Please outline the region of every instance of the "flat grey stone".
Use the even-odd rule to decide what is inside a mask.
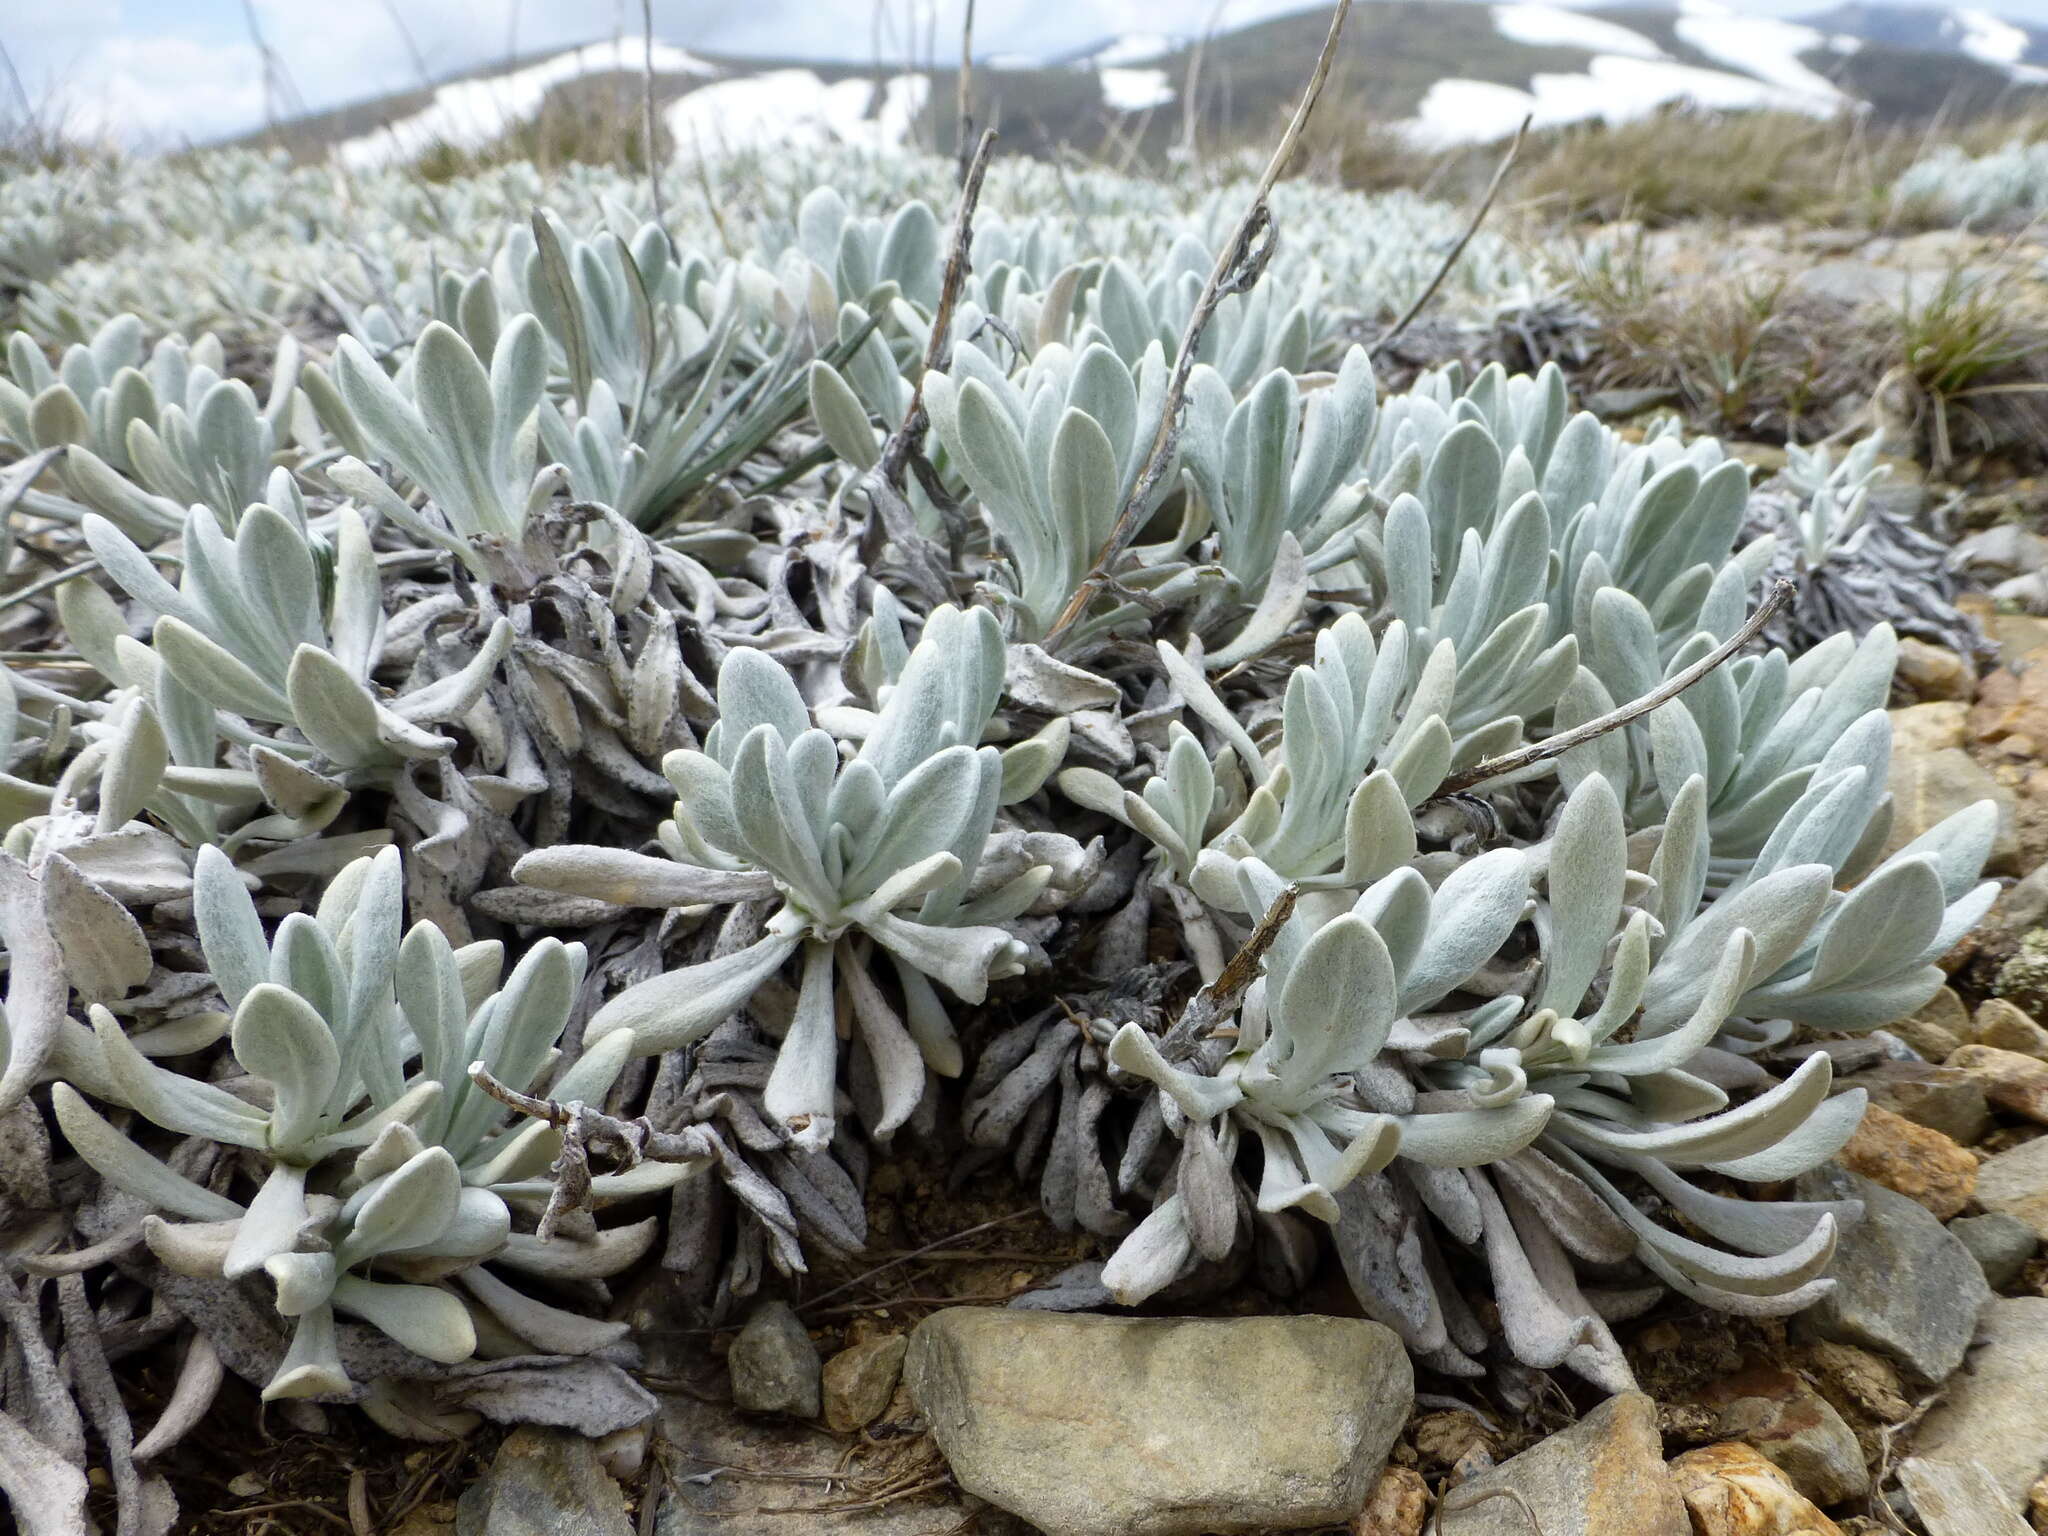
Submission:
[[[817,1418],[821,1407],[821,1365],[818,1352],[806,1329],[787,1302],[777,1299],[758,1304],[732,1344],[728,1357],[734,1405],[750,1412],[782,1413],[804,1418]]]
[[[1949,1224],[1949,1230],[1960,1239],[1977,1260],[1989,1285],[1996,1289],[2015,1279],[2039,1248],[2040,1237],[2027,1223],[2001,1211],[1992,1211],[1984,1215],[1956,1219]]]
[[[633,1528],[621,1489],[603,1469],[593,1441],[563,1430],[520,1427],[505,1438],[484,1478],[460,1499],[457,1526],[464,1536],[632,1536]]]
[[[922,1321],[912,1334],[904,1380],[962,1488],[1058,1536],[1165,1536],[1316,1528],[1346,1522],[1362,1508],[1412,1405],[1412,1369],[1399,1336],[1375,1322],[1315,1316],[1214,1319],[1142,1319],[981,1308],[951,1308]]]
[[[2025,1225],[2039,1237],[2048,1236],[2048,1137],[2042,1135],[1991,1157],[1979,1165],[1976,1201],[1988,1211],[1996,1212]]]
[[[1871,1102],[1915,1123],[1941,1132],[1962,1146],[1973,1146],[1989,1128],[1991,1117],[1982,1082],[1966,1072],[1924,1062],[1887,1061],[1850,1079],[1847,1085],[1865,1087]]]
[[[1456,1510],[1441,1517],[1446,1536],[1531,1536],[1530,1513],[1544,1536],[1690,1536],[1692,1527],[1679,1493],[1666,1470],[1653,1401],[1637,1391],[1613,1397],[1571,1427],[1552,1435],[1488,1473],[1461,1484],[1445,1501]],[[1510,1497],[1481,1497],[1492,1489],[1515,1490],[1528,1505],[1528,1513]]]
[[[1995,1298],[1983,1312],[1977,1348],[1971,1352],[1968,1368],[1950,1379],[1945,1397],[1922,1422],[1913,1447],[1919,1457],[1943,1461],[1982,1462],[2014,1512],[2024,1512],[2029,1488],[2048,1468],[2048,1297]]]
[[[1900,1466],[1899,1479],[1929,1536],[2033,1536],[2031,1528],[2009,1509],[1994,1479],[1979,1461],[1949,1462],[1910,1457]]]
[[[1830,1162],[1797,1180],[1799,1200],[1861,1200],[1865,1219],[1843,1235],[1827,1275],[1837,1282],[1835,1289],[1800,1317],[1801,1327],[1819,1336],[1877,1351],[1924,1382],[1941,1383],[1958,1368],[1975,1330],[1979,1310],[1992,1293],[1971,1251],[1922,1205]]]

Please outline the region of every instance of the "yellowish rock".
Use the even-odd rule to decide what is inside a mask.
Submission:
[[[1690,1515],[1694,1536],[1843,1536],[1840,1528],[1794,1488],[1786,1474],[1750,1446],[1727,1441],[1685,1453],[1669,1463],[1669,1470]]]
[[[1421,1536],[1429,1507],[1429,1489],[1426,1481],[1418,1471],[1410,1467],[1389,1466],[1382,1473],[1364,1509],[1350,1522],[1348,1536]]]
[[[2020,1053],[1987,1045],[1965,1045],[1949,1057],[1945,1065],[1971,1073],[1983,1083],[1987,1098],[1996,1106],[2042,1124],[2048,1124],[2048,1063]]]
[[[1969,701],[1974,695],[1977,674],[1973,664],[1954,650],[1906,636],[1899,641],[1896,673],[1898,680],[1923,702],[1954,700]]]
[[[1914,1122],[1875,1104],[1870,1104],[1859,1127],[1837,1157],[1843,1166],[1914,1200],[1944,1221],[1960,1213],[1969,1204],[1977,1180],[1977,1162],[1971,1153],[1942,1132]]]
[[[887,1409],[901,1375],[908,1339],[900,1334],[874,1337],[850,1345],[825,1362],[822,1373],[823,1412],[828,1428],[847,1435],[865,1428]]]
[[[1991,998],[1980,1004],[1972,1020],[1971,1038],[1974,1043],[2015,1052],[2048,1061],[2048,1032],[2023,1009],[2003,998]]]
[[[1938,701],[1889,710],[1895,752],[1907,749],[1930,752],[1962,747],[1969,738],[1970,707],[1959,701]]]
[[[1998,781],[1966,751],[1956,746],[1929,748],[1895,737],[1888,780],[1896,808],[1886,852],[1895,852],[1956,813],[1987,799],[1998,806],[1999,831],[1987,869],[2012,871],[2018,855],[2017,821],[2018,797],[2014,790]],[[1922,705],[1906,711],[1893,711],[1894,717],[1920,710],[1955,708],[1962,706]]]

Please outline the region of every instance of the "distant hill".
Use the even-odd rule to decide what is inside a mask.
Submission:
[[[1855,111],[1880,124],[2048,105],[2048,34],[1971,9],[1925,10],[1857,1],[1794,22],[1752,17],[1696,0],[1681,11],[1639,4],[1580,11],[1540,0],[1494,5],[1447,5],[1438,0],[1361,0],[1348,25],[1330,88],[1425,146],[1485,142],[1507,135],[1528,114],[1541,126],[1637,116],[1671,103],[1796,111],[1817,117]],[[1266,133],[1296,95],[1321,45],[1331,12],[1312,8],[1199,39],[1133,32],[1052,58],[991,57],[977,62],[972,83],[976,119],[1000,124],[1007,151],[1046,154],[1062,144],[1113,161],[1157,161],[1182,139],[1191,113],[1210,144]],[[842,141],[952,149],[955,72],[721,56],[656,45],[656,94],[663,122],[678,154]],[[332,153],[354,167],[483,148],[556,112],[627,124],[637,110],[641,45],[615,39],[495,66],[430,86],[307,116],[243,142],[280,141],[302,157]]]
[[[2048,27],[2033,26],[1972,7],[1939,8],[1869,3],[1855,0],[1805,18],[1806,24],[1826,32],[1849,35],[1897,49],[1961,55],[2027,77],[2034,69],[2040,72],[2034,83],[2048,82]]]

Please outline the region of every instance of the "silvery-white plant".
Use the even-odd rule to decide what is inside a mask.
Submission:
[[[836,988],[843,988],[882,1091],[878,1136],[901,1126],[925,1092],[927,1074],[957,1075],[962,1052],[939,987],[970,1004],[984,1000],[991,982],[1022,973],[1026,946],[1002,926],[1033,907],[1054,873],[1053,865],[1024,859],[988,863],[1003,876],[990,888],[983,871],[1000,804],[1033,791],[1053,765],[1038,750],[1021,759],[1025,781],[1006,784],[1005,753],[979,742],[1002,693],[1003,645],[991,612],[934,610],[849,757],[815,716],[787,671],[757,649],[730,651],[718,678],[719,719],[700,750],[671,752],[663,766],[680,799],[660,835],[667,859],[588,846],[535,850],[514,871],[526,884],[629,905],[665,907],[757,901],[773,905],[758,939],[729,954],[644,981],[613,998],[590,1020],[588,1039],[631,1028],[642,1051],[662,1051],[690,1043],[742,1007],[793,959],[799,966],[798,996],[762,1102],[798,1145],[822,1147],[833,1137],[838,1056]],[[886,955],[901,991],[900,1012],[871,973]]]
[[[645,1251],[652,1227],[612,1229],[563,1254],[513,1232],[511,1203],[530,1200],[560,1141],[545,1123],[519,1120],[467,1079],[469,1061],[482,1061],[501,1081],[524,1088],[548,1073],[584,967],[582,948],[549,939],[535,945],[499,990],[500,947],[482,942],[457,951],[428,923],[403,934],[402,866],[395,848],[347,867],[328,887],[315,914],[291,913],[268,940],[240,875],[217,849],[200,850],[193,897],[202,948],[233,1019],[228,1036],[245,1080],[221,1087],[155,1065],[104,1008],[93,1008],[94,1050],[73,1053],[95,1076],[80,1087],[167,1130],[251,1152],[268,1171],[246,1206],[186,1177],[115,1129],[69,1082],[56,1085],[53,1102],[66,1138],[97,1172],[150,1207],[144,1234],[160,1260],[179,1273],[235,1281],[264,1271],[274,1283],[277,1311],[294,1321],[292,1345],[264,1390],[266,1397],[319,1396],[352,1389],[336,1343],[336,1311],[365,1320],[426,1360],[456,1363],[476,1351],[478,1310],[541,1351],[596,1347],[621,1333],[539,1302],[475,1267],[488,1261],[556,1276],[610,1274]],[[556,1086],[571,1098],[600,1097],[628,1059],[629,1035],[585,1055]],[[656,1191],[689,1171],[677,1164],[623,1180],[631,1193]]]
[[[1262,593],[1285,536],[1291,536],[1311,575],[1343,562],[1354,554],[1352,539],[1366,502],[1365,488],[1355,482],[1361,444],[1371,439],[1377,409],[1376,388],[1370,363],[1362,347],[1348,350],[1333,380],[1303,397],[1294,373],[1283,367],[1270,371],[1237,402],[1221,372],[1201,364],[1190,375],[1182,453],[1216,534],[1217,560],[1254,603]]]
[[[91,508],[116,521],[137,538],[152,542],[179,527],[191,505],[205,505],[230,527],[244,506],[260,498],[278,452],[309,420],[294,410],[301,348],[289,334],[280,342],[271,366],[269,399],[261,405],[247,384],[224,376],[224,349],[211,333],[189,345],[180,337],[166,337],[145,355],[143,322],[125,313],[100,326],[89,341],[67,347],[54,370],[28,335],[16,331],[7,340],[7,378],[0,378],[0,437],[23,453],[60,444],[66,449],[59,472],[70,496],[32,489],[22,498],[25,510],[75,523]]]
[[[1253,857],[1306,888],[1356,888],[1410,861],[1418,849],[1411,809],[1430,797],[1453,765],[1455,746],[1446,722],[1460,673],[1449,641],[1417,673],[1410,661],[1410,636],[1398,620],[1376,642],[1364,618],[1350,613],[1317,635],[1315,661],[1292,670],[1285,690],[1278,743],[1269,761],[1198,668],[1161,641],[1160,654],[1192,712],[1219,736],[1224,749],[1212,755],[1190,730],[1176,728],[1161,771],[1132,792],[1098,769],[1065,769],[1057,783],[1067,797],[1133,826],[1153,843],[1166,870],[1217,908],[1240,911],[1239,863]]]
[[[533,316],[519,315],[507,323],[492,345],[488,370],[464,336],[438,320],[424,328],[399,379],[392,377],[351,337],[338,342],[334,369],[340,398],[353,419],[338,434],[351,432],[427,497],[429,509],[415,509],[359,459],[343,458],[328,471],[333,482],[425,545],[450,551],[486,580],[509,576],[531,582],[547,559],[530,538],[530,523],[545,509],[563,477],[557,467],[538,468],[539,412],[547,382],[546,334]]]
[[[935,438],[974,494],[1008,561],[989,588],[1009,613],[1018,639],[1043,638],[1092,566],[1137,481],[1156,435],[1167,386],[1166,364],[1157,348],[1145,354],[1134,370],[1100,343],[1075,353],[1058,343],[1043,350],[1015,382],[979,348],[959,348],[952,373],[927,375],[923,388]],[[1168,602],[1195,579],[1173,563],[1184,541],[1177,538],[1166,547],[1136,552],[1151,574],[1133,579],[1153,601]],[[1093,627],[1105,628],[1142,610],[1127,601]]]
[[[425,727],[462,716],[478,698],[513,641],[511,623],[500,616],[468,662],[448,675],[383,703],[370,684],[386,630],[383,591],[367,529],[354,509],[345,505],[332,514],[327,535],[312,532],[303,500],[286,470],[273,475],[269,500],[247,507],[229,534],[209,509],[196,506],[183,523],[181,580],[174,588],[118,527],[89,514],[81,530],[104,570],[153,617],[154,657],[185,691],[236,720],[289,727],[297,736],[257,738],[244,723],[229,728],[246,745],[258,740],[289,757],[318,760],[340,774],[376,777],[412,758],[444,757],[455,744]],[[137,658],[119,644],[126,630],[109,609],[91,609],[102,621],[87,629],[88,609],[78,606],[73,639],[111,682],[139,682]]]

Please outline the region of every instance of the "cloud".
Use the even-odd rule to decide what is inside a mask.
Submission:
[[[255,48],[247,44],[209,44],[178,37],[114,35],[75,55],[32,89],[43,90],[72,131],[84,137],[107,137],[138,147],[170,147],[237,131],[262,118],[264,107],[263,70]]]

